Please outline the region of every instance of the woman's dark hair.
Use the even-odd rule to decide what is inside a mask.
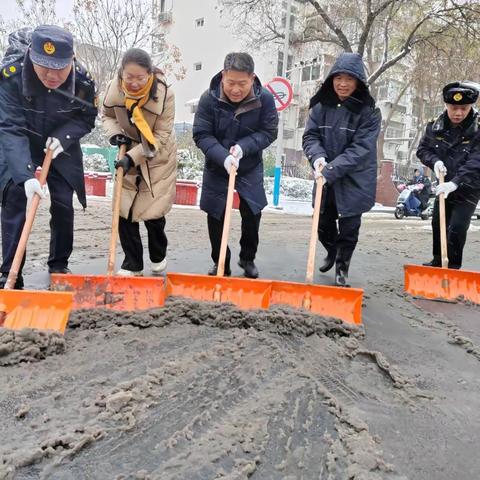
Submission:
[[[152,87],[150,91],[150,96],[154,101],[158,100],[157,96],[158,80],[156,77],[156,74],[163,74],[162,70],[157,67],[153,66],[152,60],[149,54],[145,51],[141,49],[137,48],[132,48],[128,50],[123,55],[120,68],[118,72],[119,81],[121,82],[123,70],[127,64],[135,64],[146,69],[149,74],[154,74],[154,77]]]

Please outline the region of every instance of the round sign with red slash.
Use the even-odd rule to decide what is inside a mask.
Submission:
[[[286,78],[280,77],[275,77],[268,83],[265,86],[272,94],[274,96],[275,104],[277,111],[281,111],[288,107],[291,102],[293,98],[293,90],[290,82]]]

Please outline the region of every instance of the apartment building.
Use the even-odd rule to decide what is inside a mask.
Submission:
[[[231,21],[225,13],[221,16],[216,0],[154,0],[154,15],[158,25],[152,44],[153,53],[160,51],[163,44],[175,45],[180,51],[182,63],[185,69],[185,77],[181,80],[171,79],[175,93],[176,101],[176,123],[192,124],[196,105],[201,94],[208,88],[211,78],[222,69],[225,55],[230,52],[244,50],[242,43],[235,35],[230,26]],[[275,52],[268,55],[260,51],[251,51],[256,67],[256,73],[264,84],[276,74],[277,66],[276,62],[278,55],[275,47]]]
[[[176,123],[191,124],[198,99],[208,86],[212,76],[222,68],[224,56],[231,51],[246,49],[240,39],[231,28],[231,20],[226,12],[220,13],[217,0],[153,0],[155,15],[158,27],[153,44],[153,52],[160,51],[164,43],[176,45],[179,49],[186,72],[184,80],[173,81],[176,97]],[[294,93],[293,103],[283,112],[284,130],[284,172],[294,174],[305,161],[302,150],[302,137],[308,113],[308,104],[311,97],[319,87],[322,80],[328,73],[340,50],[330,44],[302,43],[298,37],[318,28],[319,17],[309,4],[302,0],[294,0],[292,4],[290,27],[291,45],[286,65],[287,75],[292,84]],[[396,103],[396,99],[404,81],[404,68],[400,65],[377,81],[373,92],[384,119],[394,110],[385,133],[383,158],[394,161],[398,171],[402,171],[402,164],[409,168],[418,165],[413,151],[419,138],[418,131],[422,102],[410,86]],[[263,84],[281,73],[284,60],[282,41],[262,46],[251,52],[256,64],[256,72]],[[348,34],[352,39],[358,34],[353,23]],[[286,0],[277,0],[282,10],[286,12],[287,4]],[[283,17],[284,26],[286,16],[284,12]],[[428,115],[436,113],[431,109]]]

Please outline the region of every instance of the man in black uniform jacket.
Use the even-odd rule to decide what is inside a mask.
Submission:
[[[1,266],[0,289],[5,285],[25,220],[27,200],[35,194],[45,197],[45,193],[35,177],[35,169],[43,164],[46,148],[52,149],[54,159],[47,180],[51,201],[50,211],[51,215],[50,227],[51,233],[48,267],[50,273],[69,273],[68,261],[73,245],[73,192],[75,191],[81,204],[86,206],[82,156],[79,140],[94,128],[97,113],[94,81],[81,65],[74,59],[72,35],[60,27],[42,24],[31,33],[31,41],[24,55],[20,53],[15,60],[5,64],[0,72],[0,186],[2,245],[3,262]],[[23,289],[23,278],[20,274],[14,288]]]
[[[444,193],[446,215],[449,268],[460,269],[462,265],[462,256],[470,221],[480,197],[480,115],[473,105],[478,100],[479,92],[475,85],[465,82],[453,82],[443,88],[443,97],[447,108],[438,118],[427,125],[425,134],[420,143],[416,154],[422,163],[433,170],[438,178],[442,171],[445,176],[445,182],[437,187],[432,221],[433,239],[433,259],[424,265],[437,267],[441,266],[440,228],[438,195]]]

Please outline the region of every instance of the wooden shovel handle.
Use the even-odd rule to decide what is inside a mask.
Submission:
[[[316,181],[316,191],[311,231],[310,242],[309,247],[307,264],[306,283],[313,283],[314,269],[316,249],[318,232],[318,227],[320,215],[320,207],[321,203],[324,179],[321,175]]]
[[[118,236],[119,222],[120,210],[121,196],[123,184],[124,172],[123,167],[116,168],[114,187],[112,221],[111,232],[107,273],[110,276],[114,274],[116,251],[116,245]],[[121,145],[119,151],[117,158],[120,159],[124,157],[126,153],[126,145]]]
[[[41,198],[38,194],[34,194],[27,212],[25,221],[19,241],[4,289],[13,289],[16,282],[25,252],[28,241],[35,218],[36,214]],[[43,162],[39,180],[42,187],[45,185],[48,174],[52,161],[52,156],[53,152],[48,148]]]
[[[225,264],[228,241],[233,203],[235,183],[235,179],[237,172],[237,168],[232,165],[230,170],[228,187],[224,221],[222,234],[220,251],[217,269],[217,277],[224,277]]]
[[[440,232],[441,254],[441,260],[442,268],[448,268],[448,260],[447,237],[446,221],[445,206],[445,198],[443,193],[439,195],[439,210]],[[444,184],[444,174],[440,172],[439,175],[439,185]]]

